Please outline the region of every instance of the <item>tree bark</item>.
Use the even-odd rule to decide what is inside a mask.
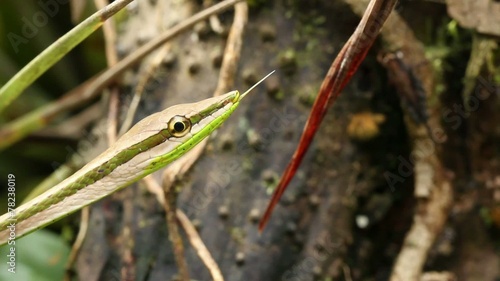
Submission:
[[[275,185],[295,148],[313,100],[330,63],[354,29],[359,19],[347,4],[340,1],[291,1],[257,2],[250,10],[235,88],[242,91],[272,70],[277,69],[275,74],[246,98],[220,129],[210,137],[207,147],[190,172],[175,186],[179,190],[178,205],[199,228],[200,236],[220,268],[225,280],[364,280],[388,280],[394,262],[412,221],[416,203],[413,197],[413,176],[408,177],[393,190],[388,184],[385,172],[398,173],[401,158],[409,159],[411,145],[399,100],[392,88],[388,87],[385,71],[374,59],[380,46],[375,46],[364,64],[330,110],[298,173],[262,234],[257,231],[256,218],[264,209],[270,197],[270,188]],[[162,206],[145,188],[144,184],[138,183],[92,206],[90,229],[77,263],[77,273],[81,280],[170,280],[178,273]],[[169,42],[169,52],[144,92],[138,119],[175,104],[197,101],[211,96],[216,86],[220,62],[226,38],[210,30],[207,21]],[[127,54],[163,30],[189,16],[201,8],[196,1],[138,1],[119,35],[117,48]],[[464,226],[473,218],[480,216],[469,209],[459,220],[449,222],[447,227],[464,233],[464,240],[452,252],[460,255],[446,256],[438,251],[426,258],[425,271],[442,270],[468,277],[460,280],[476,280],[463,264],[469,260],[468,249],[472,240]],[[355,117],[366,112],[384,115],[385,123],[376,125],[374,137],[361,140],[347,129]],[[210,272],[185,240],[185,254],[191,280],[211,280]],[[479,223],[477,230],[486,242],[474,251],[490,249],[488,281],[499,279],[498,252],[491,251],[492,238],[487,227]],[[153,54],[123,79],[121,90],[124,112],[137,81],[153,59]],[[481,133],[496,141],[485,143],[490,149],[498,148],[498,125],[488,123]],[[478,168],[474,173],[489,172],[488,181],[495,175],[491,167],[499,167],[492,156],[489,165]],[[460,172],[475,174],[445,162],[456,175],[455,186],[462,186]],[[231,25],[233,12],[227,12],[218,16],[227,30]],[[447,92],[443,103],[447,106],[456,102],[455,94]],[[451,130],[449,137],[452,143],[462,141],[464,137]],[[461,154],[450,147],[443,152],[445,158]],[[471,139],[471,146],[487,141]],[[490,108],[489,113],[498,118],[498,112]],[[159,180],[162,174],[159,170],[154,177]],[[489,109],[481,106],[478,112]]]

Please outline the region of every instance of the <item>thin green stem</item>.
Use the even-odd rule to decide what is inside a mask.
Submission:
[[[40,76],[44,73],[77,45],[101,26],[106,20],[134,0],[117,0],[95,13],[75,27],[47,48],[24,67],[0,89],[0,112],[6,107]]]
[[[4,126],[0,131],[0,151],[15,143],[32,132],[41,129],[60,113],[76,107],[97,97],[101,90],[107,86],[118,77],[127,69],[138,62],[149,53],[163,44],[167,41],[193,26],[198,22],[207,19],[212,15],[223,11],[231,7],[242,0],[226,0],[215,5],[200,12],[171,28],[163,33],[157,38],[144,45],[134,52],[113,66],[107,69],[98,76],[89,80],[62,97],[57,101],[40,108]]]

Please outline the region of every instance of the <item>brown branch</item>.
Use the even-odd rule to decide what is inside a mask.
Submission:
[[[225,50],[218,82],[214,95],[215,96],[221,95],[231,90],[234,84],[234,79],[237,69],[237,65],[240,59],[243,37],[244,30],[248,20],[248,7],[245,1],[236,5],[235,6],[235,14],[233,23],[230,30]]]
[[[118,118],[118,111],[120,102],[119,97],[119,91],[117,87],[112,87],[109,92],[109,101],[107,119],[106,133],[108,141],[109,146],[116,142],[118,135],[117,136]]]
[[[203,242],[196,229],[189,219],[183,211],[177,208],[176,214],[178,220],[185,231],[190,242],[192,246],[196,251],[198,255],[205,265],[209,271],[214,281],[224,281],[221,271],[217,264]]]
[[[107,132],[108,144],[110,145],[116,142],[117,136],[117,131],[119,100],[119,93],[117,87],[112,87],[110,90],[108,112],[108,121]],[[116,27],[113,21],[109,20],[103,24],[103,30],[105,42],[105,46],[106,58],[108,67],[111,67],[118,63],[118,56],[117,52],[115,48],[116,38]],[[106,0],[94,0],[95,5],[97,9],[102,9],[106,4]]]
[[[154,75],[155,72],[161,64],[163,59],[167,55],[170,50],[170,45],[168,44],[159,50],[147,65],[140,75],[139,80],[135,88],[133,97],[129,107],[124,121],[119,131],[119,135],[123,135],[132,125],[135,114],[140,102],[142,95],[147,84]]]
[[[175,206],[176,194],[174,188],[177,179],[181,179],[199,157],[206,146],[207,140],[205,139],[183,157],[171,164],[163,173],[163,186],[166,200],[164,205],[167,213],[166,216],[169,232],[174,248],[174,252],[181,276],[185,281],[188,275],[183,253],[183,246],[180,237],[175,219]],[[234,21],[228,39],[217,87],[213,96],[218,96],[229,90],[233,85],[238,63],[240,57],[244,28],[246,24],[248,16],[248,8],[246,2],[235,4],[235,12]]]
[[[166,214],[166,219],[169,236],[171,242],[173,247],[174,255],[179,272],[180,278],[183,281],[189,281],[189,274],[186,260],[185,259],[185,254],[183,242],[182,238],[179,232],[176,217],[176,204],[177,194],[174,188],[164,189],[164,195],[165,199],[163,204]]]
[[[416,124],[409,116],[409,112],[405,112],[405,119],[412,145],[412,153],[415,157],[414,162],[415,196],[417,200],[417,206],[412,227],[407,234],[401,250],[395,262],[390,281],[420,281],[423,267],[430,249],[437,236],[441,231],[447,219],[453,196],[450,180],[446,175],[445,169],[437,154],[439,143],[435,143],[432,138],[441,139],[437,134],[443,134],[443,130],[438,126],[440,118],[439,112],[435,110],[430,110],[429,119],[432,128],[430,136],[423,124]],[[427,94],[426,100],[433,98],[435,81],[433,69],[425,56],[423,44],[417,40],[412,31],[404,21],[397,13],[393,13],[388,19],[381,33],[389,51],[400,49],[405,55],[405,62],[409,65],[420,65],[415,71],[417,78],[421,80],[423,88]],[[350,0],[345,0],[357,14],[361,14],[368,1]]]
[[[235,18],[228,37],[228,42],[227,42],[218,82],[216,90],[214,92],[214,96],[220,95],[230,90],[234,83],[234,77],[236,74],[237,68],[237,64],[240,58],[243,34],[248,17],[248,8],[246,3],[244,2],[235,5]],[[182,178],[185,174],[199,157],[203,151],[207,141],[205,140],[201,142],[194,148],[181,158],[170,165],[163,174],[163,184],[164,188],[170,188],[177,179]]]
[[[90,209],[89,207],[84,207],[81,211],[81,217],[80,228],[77,237],[74,242],[69,256],[65,266],[65,272],[64,281],[68,281],[72,280],[72,268],[85,239],[89,225]]]
[[[95,103],[86,108],[82,111],[54,126],[47,127],[41,131],[33,133],[32,135],[42,137],[60,138],[64,138],[78,140],[85,136],[85,128],[89,126],[93,122],[101,118],[103,114],[101,104]]]

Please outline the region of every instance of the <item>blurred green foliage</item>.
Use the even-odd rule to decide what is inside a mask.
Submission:
[[[29,280],[46,281],[62,280],[64,274],[65,266],[70,250],[69,246],[60,239],[60,237],[46,230],[41,230],[15,241],[15,245],[5,245],[0,247],[0,256],[7,262],[7,255],[13,256],[12,263],[6,262],[0,263],[0,280],[25,281]],[[15,249],[12,253],[11,248]]]
[[[1,1],[0,6],[0,61],[0,85],[4,84],[19,70],[37,55],[61,36],[75,26],[71,21],[71,15],[69,3],[60,4],[56,1]],[[0,114],[0,126],[50,102],[55,100],[93,75],[103,69],[106,65],[103,40],[101,31],[97,31],[43,75]],[[19,205],[25,195],[44,178],[55,170],[57,166],[66,162],[75,149],[75,144],[74,140],[40,137],[30,137],[0,153],[0,186],[1,190],[6,190],[6,176],[13,173],[16,177],[16,200]],[[83,14],[82,19],[94,12],[96,8],[89,2]],[[5,202],[5,192],[0,192],[0,202]],[[0,210],[3,214],[6,210],[6,204],[0,204]],[[57,121],[64,121],[72,113],[68,113]],[[43,5],[51,2],[53,5],[49,7]]]

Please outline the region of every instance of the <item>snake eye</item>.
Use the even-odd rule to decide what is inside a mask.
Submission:
[[[183,116],[181,116],[177,115],[170,119],[168,123],[168,130],[172,136],[177,137],[181,137],[185,135],[189,132],[191,128],[191,124],[190,120]]]

